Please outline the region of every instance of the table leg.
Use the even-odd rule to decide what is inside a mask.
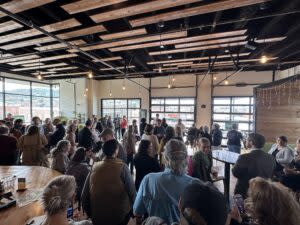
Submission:
[[[230,165],[229,163],[225,163],[225,172],[224,176],[225,174],[224,187],[224,194],[227,201],[228,203],[229,201],[229,197],[230,181]]]

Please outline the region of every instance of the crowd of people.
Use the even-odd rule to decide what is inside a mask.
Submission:
[[[186,130],[180,118],[175,127],[169,126],[164,118],[160,119],[158,114],[150,124],[143,117],[138,127],[137,120],[127,121],[126,116],[112,118],[108,116],[98,119],[94,117],[86,121],[84,127],[80,128],[77,119],[65,122],[56,119],[52,122],[48,117],[43,124],[38,117],[32,118],[31,124],[26,127],[20,119],[13,120],[9,114],[8,119],[0,122],[0,165],[21,165],[50,167],[64,174],[51,180],[44,190],[42,197],[42,203],[46,216],[42,225],[71,224],[65,216],[68,207],[75,199],[79,210],[83,209],[90,220],[80,222],[80,225],[102,224],[127,225],[130,219],[135,217],[137,224],[145,224],[215,225],[253,224],[264,225],[298,225],[300,220],[300,205],[294,195],[300,188],[300,139],[296,142],[296,152],[287,145],[288,141],[285,136],[279,137],[268,153],[262,150],[265,144],[265,138],[257,133],[251,133],[245,139],[234,124],[228,134],[228,150],[240,153],[241,141],[250,152],[240,155],[231,172],[238,180],[233,194],[243,196],[245,207],[245,214],[241,213],[237,204],[229,205],[224,196],[214,185],[215,172],[213,168],[212,146],[220,146],[223,137],[219,124],[214,124],[210,132],[207,126],[197,129],[195,125]],[[196,150],[190,157],[187,150],[189,144]]]

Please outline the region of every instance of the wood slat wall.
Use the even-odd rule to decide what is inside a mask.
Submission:
[[[219,1],[201,6],[188,8],[186,9],[178,10],[166,13],[163,13],[152,16],[145,17],[133,20],[129,20],[132,27],[135,27],[157,23],[160,21],[166,21],[183,18],[198,15],[214,12],[225,10],[229,9],[242,7],[265,2],[269,1],[271,0],[222,0],[224,1]]]
[[[136,15],[155,11],[169,8],[187,4],[201,1],[203,0],[152,0],[152,1],[127,7],[106,12],[93,15],[91,18],[92,19],[97,23],[108,21],[121,18],[132,16]]]
[[[259,88],[255,94],[256,110],[256,132],[260,133],[265,136],[266,140],[269,142],[275,142],[277,137],[283,135],[287,136],[289,143],[294,144],[299,137],[300,139],[300,79],[291,81],[284,84],[278,85],[273,85],[267,88]]]
[[[17,13],[41,6],[55,1],[56,0],[13,0],[6,3],[0,5],[0,6],[9,11],[13,13]],[[1,12],[0,13],[0,17],[3,17],[7,15]]]
[[[79,1],[61,6],[64,10],[66,10],[69,14],[73,14],[86,11],[103,7],[119,3],[129,1],[127,0],[83,0]]]

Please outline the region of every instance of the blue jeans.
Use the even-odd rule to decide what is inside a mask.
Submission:
[[[235,145],[229,145],[227,146],[229,151],[234,152],[240,154],[241,148],[241,146]]]

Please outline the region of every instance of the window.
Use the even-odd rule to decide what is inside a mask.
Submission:
[[[152,114],[151,117],[155,119],[156,114],[159,114],[160,118],[166,118],[168,124],[172,126],[175,126],[179,118],[180,120],[181,118],[186,127],[190,127],[194,123],[195,117],[195,98],[152,98],[151,101],[151,110]]]
[[[25,123],[29,123],[33,116],[39,116],[42,120],[48,117],[52,118],[51,117],[51,113],[53,112],[53,116],[59,116],[59,85],[44,84],[42,83],[26,81],[0,77],[0,119],[5,118],[6,113],[12,113],[14,117],[24,118]]]
[[[136,119],[139,124],[140,116],[141,100],[139,99],[101,99],[101,114],[102,116],[109,115],[113,118],[117,115],[119,115],[119,117],[123,117],[125,114],[130,124],[134,118],[135,119]]]
[[[223,138],[222,145],[226,145],[227,140],[227,132],[231,129],[231,125],[234,123],[238,124],[238,129],[245,135],[253,131],[253,125],[254,121],[253,116],[253,107],[254,101],[253,97],[213,97],[213,107],[212,105],[213,112],[212,117],[213,123],[218,123],[223,131]]]

